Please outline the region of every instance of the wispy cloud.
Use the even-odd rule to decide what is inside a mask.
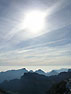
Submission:
[[[71,9],[71,1],[69,0],[54,0],[54,3],[53,0],[50,0],[50,3],[49,0],[33,0],[35,1],[30,0],[26,1],[27,0],[21,0],[20,2],[15,0],[6,0],[8,1],[2,0],[4,1],[0,1],[1,2],[0,5],[0,65],[36,65],[62,65],[62,64],[66,65],[70,65],[71,59],[70,60],[71,53],[71,49],[70,51],[71,45]],[[33,35],[33,34],[28,31],[24,30],[23,27],[20,26],[23,25],[25,11],[30,9],[31,11],[32,7],[34,9],[39,9],[47,13],[46,21],[46,27],[42,34]],[[39,3],[40,1],[40,5]],[[39,5],[41,6],[38,6]]]

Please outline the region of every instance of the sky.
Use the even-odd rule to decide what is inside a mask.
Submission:
[[[52,66],[71,66],[71,0],[0,0],[0,66]],[[26,12],[28,16],[29,15],[29,11],[36,11],[34,10],[38,11],[38,10],[46,14],[46,17],[44,18],[45,22],[44,23],[45,27],[41,30],[36,33],[37,28],[31,29],[26,29],[24,28],[24,24],[26,17],[25,18]],[[40,27],[41,27],[41,25],[37,25]],[[37,23],[38,24],[39,20]],[[31,20],[30,21],[31,23]]]

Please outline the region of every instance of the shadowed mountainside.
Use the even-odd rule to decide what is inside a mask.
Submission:
[[[20,79],[20,77],[25,73],[29,71],[24,68],[23,69],[13,70],[9,70],[5,72],[0,72],[0,83],[4,81],[4,80],[8,80],[17,79],[15,78]]]
[[[7,91],[8,89],[8,91],[17,92],[20,94],[20,93],[23,94],[46,94],[46,93],[52,86],[52,85],[56,84],[60,82],[71,78],[71,72],[63,72],[58,75],[54,76],[49,76],[49,77],[42,75],[40,75],[36,73],[32,73],[28,72],[29,73],[24,73],[24,75],[20,78],[22,79],[16,79],[9,81],[4,81],[4,82],[0,84],[0,88],[2,88]]]
[[[0,83],[1,83],[6,80],[9,80],[7,81],[15,79],[20,79],[22,75],[23,77],[23,74],[29,72],[33,73],[33,71],[31,70],[29,71],[24,68],[16,70],[9,70],[4,72],[0,72]],[[44,72],[43,70],[39,69],[34,72],[40,74],[47,76],[57,75],[61,72],[67,72],[68,70],[69,69],[65,69],[53,70],[49,72]]]

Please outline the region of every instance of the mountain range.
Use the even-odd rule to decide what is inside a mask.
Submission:
[[[4,72],[0,72],[0,83],[3,82],[3,81],[8,80],[8,81],[13,79],[16,79],[17,78],[17,79],[20,79],[21,76],[25,73],[30,72],[32,73],[32,72],[38,73],[38,74],[41,74],[46,76],[58,75],[60,72],[67,72],[68,71],[68,69],[59,69],[59,70],[53,70],[49,72],[44,72],[43,70],[39,69],[38,70],[34,71],[33,70],[28,71],[27,69],[23,68],[22,69],[18,69],[18,70],[9,70]],[[70,70],[70,69],[69,70]]]
[[[53,85],[54,87],[54,83],[57,87],[58,85],[56,84],[63,82],[61,81],[65,81],[71,78],[71,72],[64,72],[57,74],[59,75],[51,76],[47,76],[43,75],[33,72],[34,73],[28,72],[29,73],[24,73],[23,77],[22,75],[20,79],[15,79],[8,81],[4,81],[4,82],[0,84],[0,88],[5,90],[6,91],[7,91],[11,94],[49,94],[51,93],[47,93],[52,87]],[[61,93],[56,93],[59,94]],[[51,94],[53,94],[52,92]],[[63,92],[62,94],[64,94]]]

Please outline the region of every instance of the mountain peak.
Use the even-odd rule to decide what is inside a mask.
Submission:
[[[47,73],[47,76],[58,75],[58,72],[55,70],[50,71],[52,72]]]
[[[44,75],[46,74],[43,70],[39,69],[35,71],[36,73]]]

